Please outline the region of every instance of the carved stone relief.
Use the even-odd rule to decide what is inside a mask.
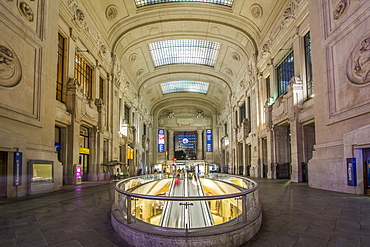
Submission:
[[[28,21],[32,22],[34,19],[34,14],[31,7],[25,2],[20,2],[19,4],[19,8],[22,14]]]
[[[370,82],[370,33],[365,38],[361,39],[361,41],[355,46],[350,55],[347,61],[346,73],[347,77],[352,83],[357,84],[364,84]]]
[[[346,0],[342,0],[336,5],[333,15],[334,13],[334,19],[336,19],[336,20],[340,18],[345,12],[348,6],[348,1]]]
[[[259,19],[261,18],[263,13],[262,11],[262,7],[258,4],[253,4],[250,9],[250,11],[252,15],[255,19]]]
[[[106,10],[106,17],[108,20],[112,20],[117,16],[118,12],[117,6],[113,5],[111,5],[107,7]]]
[[[234,52],[232,55],[233,60],[238,61],[240,61],[240,57],[239,54],[238,54]]]
[[[15,86],[20,82],[22,75],[22,70],[20,62],[16,54],[9,44],[7,42],[0,38],[0,86],[7,87],[11,87]]]

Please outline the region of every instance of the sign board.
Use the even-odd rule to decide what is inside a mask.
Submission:
[[[347,184],[350,186],[357,186],[357,181],[356,164],[356,158],[347,158]]]
[[[164,149],[165,141],[164,131],[163,129],[159,129],[158,132],[158,152],[163,152],[166,150]]]
[[[89,154],[90,152],[91,151],[87,148],[84,148],[80,147],[79,149],[79,153],[82,154]]]
[[[13,166],[14,173],[13,184],[14,186],[18,186],[22,185],[22,153],[20,152],[15,152],[14,155],[14,168]]]
[[[82,176],[82,167],[80,166],[76,166],[76,178],[81,178]]]
[[[212,129],[206,129],[206,152],[212,152],[213,150],[213,144]]]

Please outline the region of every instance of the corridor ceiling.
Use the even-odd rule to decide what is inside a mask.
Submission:
[[[254,1],[244,0],[217,0],[213,2],[221,2],[232,3],[232,6],[196,1],[159,1],[137,0],[137,3],[156,2],[160,3],[137,7],[135,0],[113,0],[107,1],[92,0],[88,1],[81,1],[89,15],[97,18],[93,20],[102,35],[101,39],[111,47],[111,53],[116,55],[121,64],[129,86],[134,87],[140,100],[145,102],[152,113],[165,114],[165,110],[186,111],[193,108],[203,110],[205,114],[213,115],[218,113],[225,105],[236,85],[243,81],[246,75],[249,61],[256,55],[267,35],[277,16],[281,15],[288,1],[282,0],[277,1],[265,0]],[[183,62],[157,66],[152,56],[150,48],[156,42],[172,41],[171,40],[205,41],[212,44],[219,44],[219,50],[214,62],[211,66],[204,64]],[[161,84],[174,81],[185,81],[205,83],[208,87],[205,93],[187,92],[163,93]],[[169,54],[167,49],[164,54]],[[187,53],[186,48],[183,54]],[[172,52],[169,56],[173,56]]]

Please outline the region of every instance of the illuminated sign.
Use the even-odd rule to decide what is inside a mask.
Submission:
[[[14,177],[13,184],[14,186],[18,186],[22,185],[22,153],[20,152],[15,152],[14,155]]]
[[[89,149],[80,147],[79,152],[81,154],[89,154],[90,150]]]
[[[132,147],[128,146],[127,149],[127,159],[133,160],[134,158],[134,149]]]
[[[81,178],[82,174],[82,167],[80,166],[76,166],[76,178]]]
[[[212,129],[206,129],[206,152],[212,152],[213,150],[213,146],[212,142],[213,144],[212,137]]]
[[[165,142],[164,131],[163,129],[159,129],[158,132],[158,152],[164,152],[164,146]]]
[[[184,143],[182,144],[188,144],[189,143],[189,139],[187,138],[183,138],[182,142]]]

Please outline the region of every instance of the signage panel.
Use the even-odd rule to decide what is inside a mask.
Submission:
[[[212,152],[213,150],[212,129],[206,129],[206,152]]]
[[[22,152],[15,152],[14,155],[14,168],[13,166],[14,173],[13,184],[14,186],[18,186],[22,185]]]
[[[159,129],[158,132],[158,152],[162,152],[166,151],[164,149],[165,140],[164,131],[163,129]]]
[[[81,154],[89,154],[90,150],[88,148],[84,148],[80,147],[79,152]]]
[[[356,164],[356,158],[347,158],[347,184],[350,186],[357,186],[357,181]]]

